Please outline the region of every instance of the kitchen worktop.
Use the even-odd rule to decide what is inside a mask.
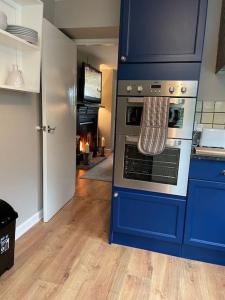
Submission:
[[[191,156],[191,159],[198,160],[207,160],[220,161],[224,161],[225,163],[225,157],[221,156],[214,156],[208,155],[194,154],[194,152]]]

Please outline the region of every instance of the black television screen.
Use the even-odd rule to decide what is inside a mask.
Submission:
[[[94,68],[87,64],[83,64],[84,78],[84,101],[92,102],[97,103],[101,103],[102,89],[102,73],[100,72]]]

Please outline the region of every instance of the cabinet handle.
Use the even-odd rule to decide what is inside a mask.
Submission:
[[[224,169],[221,173],[224,177],[225,175],[225,171]]]
[[[121,56],[121,60],[122,62],[126,62],[127,58],[125,56]]]
[[[119,194],[120,193],[116,192],[114,194],[114,198],[118,198]]]

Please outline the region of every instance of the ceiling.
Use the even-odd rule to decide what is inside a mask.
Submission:
[[[118,38],[119,34],[119,27],[97,27],[93,28],[61,28],[62,31],[71,38],[74,39],[103,39],[108,38],[106,39],[114,38]]]

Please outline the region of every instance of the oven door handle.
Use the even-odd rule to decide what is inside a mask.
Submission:
[[[144,102],[144,98],[140,98],[134,97],[133,98],[129,98],[127,99],[127,103],[134,104],[143,104]],[[185,103],[185,99],[182,99],[170,98],[170,104],[179,105],[184,105]]]
[[[180,140],[167,140],[166,145],[166,147],[171,147],[172,148],[176,147],[180,147],[182,143],[182,141]]]
[[[137,145],[139,138],[140,137],[135,136],[126,136],[126,142],[136,143]]]
[[[138,98],[132,97],[134,98],[128,98],[127,101],[128,103],[135,104],[143,104],[144,102],[144,98]]]
[[[177,139],[168,139],[166,143],[166,147],[172,148],[176,147],[180,147],[182,145],[182,141]],[[127,134],[126,138],[126,142],[136,143],[137,144],[139,140],[139,137],[137,136],[128,136]]]

